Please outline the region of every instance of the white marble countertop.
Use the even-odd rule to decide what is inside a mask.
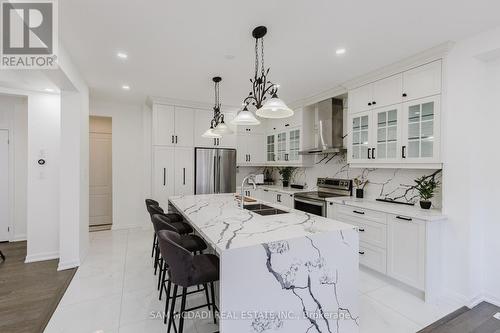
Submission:
[[[326,198],[327,202],[332,202],[359,208],[363,208],[377,211],[419,219],[427,221],[438,221],[447,220],[446,216],[442,214],[441,210],[435,209],[426,210],[422,209],[418,206],[418,203],[414,206],[381,202],[368,199],[361,199],[353,197],[336,197],[332,198]]]
[[[257,185],[258,190],[259,189],[266,189],[270,191],[287,194],[293,194],[303,192],[308,192],[312,190],[310,189],[297,189],[289,187],[285,187],[278,185]],[[247,185],[243,188],[248,189],[252,188],[252,185]],[[237,187],[238,192],[241,187]]]
[[[326,232],[354,229],[352,225],[303,212],[274,204],[269,205],[289,212],[284,214],[265,216],[238,207],[238,202],[234,194],[208,194],[206,195],[194,195],[170,197],[170,202],[216,250],[220,255],[224,250],[259,245],[264,243],[304,237]]]

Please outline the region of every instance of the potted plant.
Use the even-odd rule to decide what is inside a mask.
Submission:
[[[296,168],[292,167],[284,167],[278,169],[279,174],[280,174],[283,186],[284,187],[288,187],[289,185],[290,180]]]
[[[430,209],[432,204],[430,200],[434,196],[434,192],[441,182],[436,181],[434,177],[424,176],[416,179],[415,182],[416,184],[415,188],[418,192],[420,197],[420,205],[422,209]]]
[[[364,189],[367,184],[368,184],[368,180],[364,180],[356,177],[353,181],[355,185],[356,189],[356,198],[363,198],[364,196]]]

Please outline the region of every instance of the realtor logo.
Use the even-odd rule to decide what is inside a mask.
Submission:
[[[1,34],[1,43],[0,54],[1,58],[0,67],[3,69],[52,69],[57,68],[57,53],[58,47],[57,24],[57,4],[55,0],[33,0],[29,1],[13,0],[0,0]]]

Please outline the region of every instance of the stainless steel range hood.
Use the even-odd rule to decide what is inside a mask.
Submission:
[[[300,155],[304,155],[327,154],[345,152],[346,150],[343,143],[343,100],[333,98],[317,103],[317,116],[318,135],[316,147],[299,152]]]

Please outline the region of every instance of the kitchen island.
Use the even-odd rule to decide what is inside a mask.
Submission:
[[[234,194],[210,194],[172,197],[168,201],[195,229],[206,241],[220,258],[221,268],[219,289],[220,331],[224,333],[241,332],[340,332],[353,333],[359,331],[358,290],[358,233],[354,226],[330,219],[283,207],[272,205],[288,212],[282,214],[262,216],[256,211],[240,208]]]

